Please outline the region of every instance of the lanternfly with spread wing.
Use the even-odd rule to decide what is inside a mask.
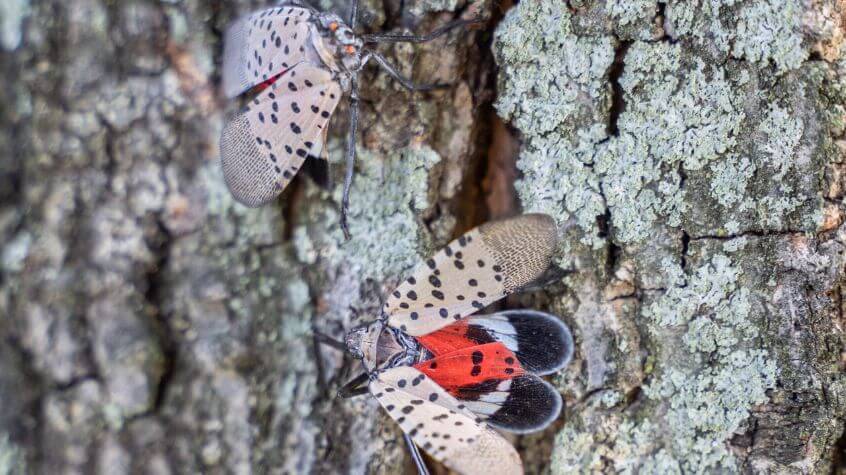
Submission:
[[[349,331],[345,341],[346,350],[362,360],[365,372],[342,389],[342,395],[349,396],[370,392],[401,427],[415,452],[416,446],[457,472],[467,474],[522,474],[522,464],[516,450],[493,428],[523,434],[543,429],[560,414],[563,404],[560,394],[539,376],[561,370],[573,356],[573,340],[569,329],[555,316],[531,310],[512,310],[482,316],[473,313],[537,280],[548,269],[557,241],[556,223],[548,216],[531,214],[485,224],[470,231],[418,266],[414,272],[390,294],[377,320]],[[426,472],[422,459],[415,457],[421,472]]]

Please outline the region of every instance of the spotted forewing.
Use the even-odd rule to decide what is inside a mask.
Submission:
[[[396,288],[386,301],[384,311],[388,316],[388,324],[414,336],[428,334],[481,309],[538,278],[548,267],[557,242],[557,232],[554,221],[549,216],[538,214],[528,214],[509,219],[491,222],[473,229],[452,242],[432,257],[419,265],[410,277]]]
[[[325,144],[325,131],[341,95],[340,87],[326,70],[301,62],[259,94],[241,113],[233,117],[225,126],[221,140],[221,160],[226,182],[234,196],[243,203],[252,206],[260,206],[277,197],[298,171],[307,157],[320,155]]]
[[[414,368],[406,366],[400,366],[382,372],[370,384],[369,389],[388,413],[412,439],[420,447],[433,457],[455,471],[465,474],[511,475],[522,473],[522,465],[519,456],[511,445],[493,430],[485,425],[470,411],[439,385]]]
[[[341,97],[341,87],[333,75],[322,63],[312,45],[313,26],[308,22],[312,14],[305,8],[287,6],[268,9],[239,19],[227,30],[223,70],[223,87],[227,95],[234,96],[251,89],[256,95],[241,112],[227,121],[221,137],[221,159],[225,180],[234,197],[243,204],[254,207],[264,205],[277,197],[293,178],[307,157],[320,157],[324,150],[329,121]]]
[[[309,37],[308,21],[311,17],[311,12],[305,8],[286,6],[267,9],[243,16],[230,25],[225,32],[222,81],[224,92],[228,97],[234,97],[263,82],[273,78],[298,63],[308,61],[318,64],[307,44]]]

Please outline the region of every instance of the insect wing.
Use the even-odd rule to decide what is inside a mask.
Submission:
[[[526,372],[518,358],[501,341],[463,348],[420,363],[415,367],[478,415],[483,416],[488,423],[503,430],[520,433],[532,432],[544,428],[560,414],[563,404],[560,394],[550,385],[538,377]]]
[[[523,434],[542,430],[559,416],[563,407],[563,401],[560,394],[547,382],[535,375],[526,373],[516,377],[505,379],[489,379],[482,383],[459,387],[455,397],[474,413],[482,417],[488,424],[506,431]]]
[[[221,139],[221,161],[226,183],[235,198],[243,204],[253,207],[263,205],[277,197],[294,176],[307,156],[320,156],[324,147],[325,131],[341,95],[340,87],[327,70],[302,62],[253,99],[244,111],[234,117],[225,125]]]
[[[276,76],[287,69],[303,61],[318,62],[318,57],[308,42],[310,37],[311,27],[308,21],[313,14],[306,8],[288,6],[271,8],[241,17],[230,25],[225,33],[224,46],[222,83],[225,95],[229,97],[234,97],[255,86]]]
[[[479,422],[473,414],[441,387],[413,367],[401,366],[381,372],[369,385],[370,391],[415,443],[431,456],[457,472],[464,474],[510,475],[522,473],[522,464],[516,450],[494,430]]]
[[[546,215],[529,214],[487,223],[458,238],[425,262],[420,264],[411,277],[401,284],[386,301],[385,310],[390,325],[414,336],[426,335],[477,311],[511,293],[539,277],[548,267],[557,242],[557,231],[553,219]]]
[[[413,367],[421,371],[454,396],[458,396],[462,387],[479,385],[488,381],[507,379],[522,375],[525,371],[514,354],[501,341],[463,348],[419,363]]]
[[[553,373],[564,367],[572,358],[574,346],[572,334],[567,326],[553,315],[531,310],[510,310],[487,315],[475,315],[442,328],[437,331],[417,338],[420,343],[436,356],[453,352],[460,349],[495,342],[501,342],[513,353],[528,372],[541,375]]]

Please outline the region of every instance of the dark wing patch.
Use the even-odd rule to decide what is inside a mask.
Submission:
[[[518,433],[534,432],[545,428],[558,417],[563,407],[563,401],[559,393],[547,382],[534,375],[524,374],[508,380],[489,380],[481,383],[460,388],[455,396],[459,400],[470,410],[486,418],[486,423],[503,430]]]
[[[565,367],[573,357],[574,345],[571,331],[563,322],[553,315],[531,310],[510,310],[488,315],[473,316],[467,319],[467,335],[482,335],[495,341],[503,342],[517,357],[527,372],[542,375],[551,374]]]

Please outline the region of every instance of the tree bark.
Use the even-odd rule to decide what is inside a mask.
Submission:
[[[479,29],[460,30],[429,44],[379,47],[403,72],[419,82],[452,82],[452,88],[427,94],[410,94],[376,68],[363,73],[361,130],[349,221],[353,239],[345,242],[338,226],[347,110],[343,104],[332,121],[329,180],[322,179],[320,162],[298,176],[275,205],[251,210],[234,202],[222,181],[217,143],[224,119],[238,107],[219,93],[221,34],[229,21],[268,2],[204,0],[183,1],[13,0],[0,5],[0,335],[0,473],[413,473],[397,427],[369,397],[340,401],[334,393],[359,370],[358,362],[313,342],[313,329],[334,336],[377,315],[382,298],[420,259],[477,223],[523,210],[545,212],[557,219],[563,238],[557,267],[574,271],[548,287],[509,298],[505,306],[537,308],[562,316],[577,337],[576,360],[553,380],[568,401],[564,416],[544,432],[514,439],[529,473],[615,472],[666,473],[695,472],[826,473],[842,469],[846,394],[842,298],[844,251],[843,159],[846,104],[845,5],[839,0],[642,1],[604,0],[524,0],[515,6],[470,0],[362,2],[360,29],[426,32],[458,17],[481,13],[488,22]],[[346,15],[344,1],[319,5]]]

